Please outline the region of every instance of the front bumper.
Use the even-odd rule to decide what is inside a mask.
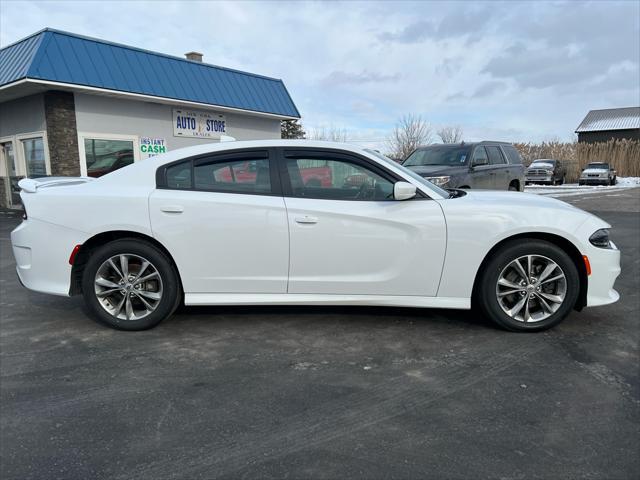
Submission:
[[[551,176],[542,176],[538,175],[536,176],[525,176],[525,182],[528,183],[552,183],[553,181],[553,177]]]
[[[609,183],[609,179],[607,178],[596,178],[593,177],[589,178],[581,178],[579,179],[579,183],[587,185],[608,185]]]

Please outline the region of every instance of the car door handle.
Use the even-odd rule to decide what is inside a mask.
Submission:
[[[300,224],[315,224],[318,222],[318,218],[311,216],[305,215],[303,216],[295,217],[295,221]]]
[[[179,214],[181,213],[185,210],[182,206],[178,205],[166,205],[166,206],[159,207],[161,211],[166,213]]]

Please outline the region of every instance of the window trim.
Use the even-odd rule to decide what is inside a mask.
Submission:
[[[287,159],[295,158],[344,161],[358,165],[371,171],[393,184],[399,181],[408,182],[403,178],[379,164],[355,153],[332,149],[320,149],[313,147],[277,147],[276,152],[279,174],[280,174],[283,196],[288,198],[352,202],[356,201],[379,202],[395,201],[394,199],[382,200],[358,199],[333,199],[313,197],[303,197],[294,195],[292,189],[286,163]],[[431,199],[416,188],[416,197],[407,201],[426,198]]]
[[[256,195],[263,196],[282,196],[281,189],[281,185],[274,154],[272,146],[265,148],[251,148],[217,152],[211,152],[184,158],[167,163],[161,166],[156,169],[156,189],[167,190],[200,192],[222,194]],[[194,167],[199,163],[204,163],[208,159],[214,159],[207,163],[213,163],[229,161],[246,161],[260,159],[267,159],[269,163],[271,190],[270,192],[248,192],[244,190],[219,190],[195,188]],[[191,176],[191,188],[177,188],[167,186],[166,172],[170,167],[186,162],[190,162]]]

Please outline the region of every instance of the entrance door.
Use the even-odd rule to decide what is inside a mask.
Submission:
[[[11,208],[19,208],[21,205],[20,194],[20,189],[18,186],[18,181],[22,178],[17,175],[17,169],[15,153],[12,141],[0,143],[0,150],[5,168],[3,173],[4,186],[8,202],[8,206]]]

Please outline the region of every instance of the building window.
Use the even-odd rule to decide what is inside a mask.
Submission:
[[[26,173],[28,177],[33,177],[46,176],[47,174],[45,155],[44,145],[42,136],[36,138],[32,138],[21,140],[23,147],[26,169]]]
[[[94,139],[90,138],[84,138],[84,144],[85,156],[87,168],[87,175],[91,177],[99,177],[130,164],[134,162],[134,146],[133,141],[125,140]]]

